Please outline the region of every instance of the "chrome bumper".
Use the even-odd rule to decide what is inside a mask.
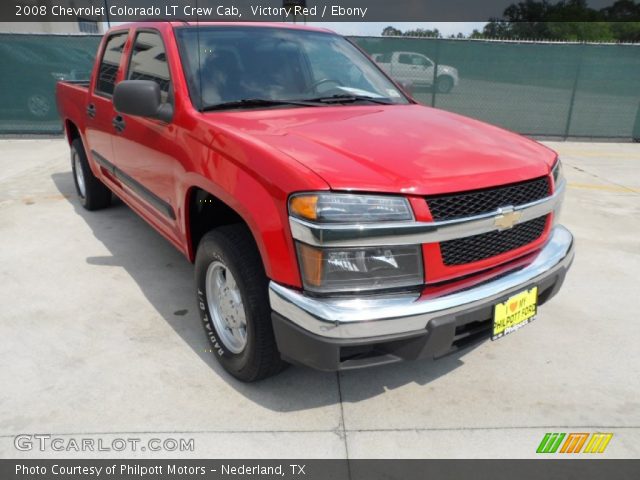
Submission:
[[[424,330],[432,319],[453,315],[504,299],[511,294],[536,284],[570,266],[574,256],[573,237],[567,229],[559,225],[554,227],[548,241],[528,265],[489,282],[461,291],[430,299],[420,299],[419,294],[410,294],[348,298],[320,298],[307,296],[300,292],[272,282],[268,288],[272,310],[309,333],[330,339],[361,339],[388,335],[416,333]]]

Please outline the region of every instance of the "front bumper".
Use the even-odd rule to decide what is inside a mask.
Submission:
[[[422,298],[417,294],[405,294],[388,296],[364,296],[356,298],[325,298],[311,297],[271,281],[269,289],[273,325],[278,347],[284,359],[322,370],[342,370],[417,358],[436,358],[491,336],[493,307],[513,294],[538,285],[538,304],[542,305],[558,292],[574,256],[573,236],[563,226],[555,226],[546,244],[528,264],[502,274],[491,280],[434,298]]]

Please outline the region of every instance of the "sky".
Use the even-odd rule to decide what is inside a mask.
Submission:
[[[461,32],[467,35],[471,33],[475,29],[481,30],[487,22],[320,22],[308,24],[330,29],[340,34],[345,35],[379,36],[385,27],[392,26],[403,31],[420,28],[425,29],[433,29],[437,28],[443,36],[447,36]],[[117,25],[123,22],[112,22],[112,25]],[[107,28],[105,23],[105,29]]]
[[[432,30],[436,28],[441,32],[443,36],[447,36],[461,32],[468,36],[475,29],[481,30],[487,22],[323,22],[311,24],[331,29],[342,35],[354,35],[379,36],[385,27],[392,26],[402,31],[411,30],[419,28]]]

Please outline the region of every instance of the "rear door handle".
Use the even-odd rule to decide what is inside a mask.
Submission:
[[[125,129],[126,125],[125,121],[123,117],[119,115],[118,115],[113,119],[112,124],[116,131],[121,132]]]
[[[95,117],[97,112],[96,108],[94,104],[89,104],[87,107],[86,111],[87,115],[91,118],[93,118]]]

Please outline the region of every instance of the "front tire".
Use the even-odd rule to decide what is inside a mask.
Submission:
[[[105,208],[111,204],[111,192],[93,173],[88,163],[87,157],[81,140],[78,138],[71,143],[71,155],[72,171],[77,194],[82,206],[86,209],[91,211]]]
[[[436,87],[438,93],[449,93],[453,89],[454,83],[453,78],[447,75],[444,75],[437,78]]]
[[[204,235],[198,247],[195,264],[195,277],[201,318],[214,355],[226,371],[241,381],[252,382],[277,374],[286,366],[277,349],[270,318],[271,312],[268,296],[268,279],[265,274],[260,256],[252,236],[246,226],[238,224],[220,227]]]

